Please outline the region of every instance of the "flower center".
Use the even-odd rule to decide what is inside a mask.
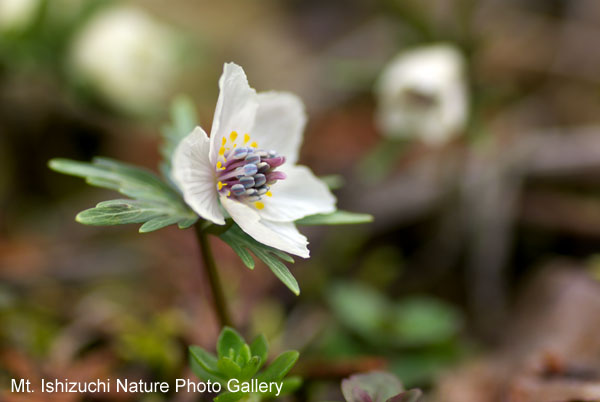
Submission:
[[[216,166],[217,189],[220,194],[244,202],[252,203],[258,209],[263,209],[265,204],[261,201],[263,196],[273,196],[269,187],[279,180],[286,179],[285,173],[275,170],[285,162],[285,157],[281,156],[275,151],[266,151],[259,148],[257,142],[251,142],[250,134],[245,134],[238,145],[238,132],[232,131],[228,138],[223,137]]]

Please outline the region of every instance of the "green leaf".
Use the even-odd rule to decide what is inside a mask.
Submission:
[[[82,224],[93,225],[112,225],[134,223],[143,223],[139,231],[143,233],[153,231],[177,223],[181,228],[189,227],[199,218],[183,201],[179,194],[150,171],[134,166],[106,158],[94,158],[92,163],[79,162],[65,159],[52,159],[49,163],[50,168],[59,172],[79,177],[85,178],[88,184],[114,190],[133,199],[119,199],[101,202],[96,207],[83,211],[77,215],[76,220]]]
[[[299,295],[300,290],[297,282],[289,270],[281,261],[282,260],[290,262],[294,262],[293,258],[287,254],[281,251],[265,245],[256,241],[241,230],[237,224],[233,224],[228,230],[220,235],[221,239],[227,243],[242,260],[248,268],[254,269],[254,262],[248,252],[252,252],[255,256],[264,262],[271,270],[294,294]]]
[[[292,393],[299,389],[303,382],[302,378],[298,376],[291,376],[293,377],[286,378],[282,380],[282,386],[280,395],[284,395]]]
[[[244,367],[250,360],[252,356],[250,348],[245,342],[240,351],[238,355],[237,354],[236,363],[241,366],[239,367]]]
[[[268,382],[275,381],[280,381],[292,368],[295,364],[299,357],[299,352],[292,350],[281,353],[263,372],[261,372],[256,378],[260,381]]]
[[[399,345],[411,347],[416,347],[439,343],[449,339],[458,333],[462,325],[461,315],[456,309],[449,305],[432,298],[415,296],[397,303],[394,309],[390,320],[393,324],[394,337]]]
[[[350,212],[338,210],[330,214],[319,214],[308,216],[297,221],[294,223],[301,225],[334,225],[357,224],[369,223],[373,221],[373,216],[368,214]]]
[[[161,171],[165,177],[170,178],[171,162],[172,155],[176,147],[183,138],[192,132],[197,125],[197,118],[195,106],[190,98],[185,96],[179,96],[172,102],[170,111],[171,123],[163,128],[162,133],[164,142],[161,148],[161,154],[163,158],[160,167]]]
[[[253,356],[258,356],[261,360],[261,365],[266,361],[268,354],[268,343],[264,335],[260,334],[260,335],[256,337],[253,341],[250,346],[251,352]]]
[[[461,315],[456,309],[449,305],[433,298],[414,296],[397,302],[391,301],[375,289],[360,283],[340,282],[333,285],[327,296],[330,305],[336,316],[346,327],[370,342],[379,345],[385,345],[400,347],[418,347],[437,344],[448,340],[457,334],[461,327],[462,321]]]
[[[264,262],[265,262],[278,279],[286,285],[294,294],[299,295],[300,291],[299,286],[296,280],[287,267],[278,259],[272,256],[269,252],[262,250],[256,249],[258,250],[253,250],[254,254]]]
[[[219,358],[217,364],[220,372],[228,378],[238,378],[241,373],[241,368],[233,359],[229,357],[224,356]]]
[[[342,281],[332,286],[328,295],[328,301],[336,317],[348,328],[368,339],[373,340],[378,339],[387,334],[383,333],[382,330],[389,318],[390,303],[385,297],[374,289],[361,283],[357,283]]]
[[[148,221],[143,224],[139,229],[139,233],[146,233],[154,231],[162,228],[168,226],[179,223],[181,219],[179,216],[159,216]]]
[[[389,373],[376,371],[371,373],[353,375],[347,379],[343,380],[341,386],[343,395],[347,402],[364,402],[366,398],[373,402],[385,402],[390,398],[396,396],[404,391],[402,384],[395,376]]]
[[[114,200],[101,202],[94,208],[82,211],[76,216],[76,220],[80,223],[90,225],[111,225],[133,223],[142,223],[161,215],[161,210],[154,208],[154,204],[146,202],[142,202],[124,199],[122,200]]]
[[[178,227],[181,229],[186,229],[190,227],[195,224],[198,220],[198,216],[196,214],[195,216],[185,219],[182,220],[178,222]]]
[[[228,327],[224,327],[218,339],[217,344],[217,353],[219,358],[224,357],[228,357],[232,358],[237,356],[240,352],[245,343],[244,339],[243,339],[239,333],[232,328]],[[233,356],[231,356],[231,351],[233,351]]]
[[[255,262],[251,255],[247,250],[247,249],[237,243],[233,242],[227,242],[233,250],[240,258],[244,264],[245,265],[250,269],[253,270],[255,266]]]
[[[302,378],[298,376],[291,376],[293,377],[286,378],[281,381],[282,385],[279,397],[295,392],[298,388],[299,389],[303,382]],[[272,392],[259,393],[262,397],[276,397],[276,391]]]
[[[220,374],[212,373],[205,369],[200,363],[196,356],[190,352],[189,355],[189,363],[191,369],[197,377],[205,381],[211,380],[209,381],[217,382],[221,384],[225,384],[228,380]]]
[[[190,354],[190,358],[195,360],[201,367],[209,373],[215,374],[219,375],[219,370],[217,364],[217,358],[213,355],[202,348],[198,346],[190,346],[188,349]]]
[[[257,356],[253,356],[242,368],[239,378],[242,381],[246,381],[250,379],[257,373],[261,366],[261,358]]]

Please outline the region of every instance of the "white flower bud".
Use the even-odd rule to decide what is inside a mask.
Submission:
[[[41,1],[39,0],[0,0],[0,32],[18,32],[27,29],[33,22],[40,7]]]
[[[378,104],[376,122],[383,135],[392,138],[417,138],[430,145],[444,144],[461,132],[466,122],[468,111],[468,97],[464,74],[464,59],[457,49],[449,45],[433,45],[407,51],[397,56],[386,66],[376,85]]]
[[[158,22],[141,10],[130,7],[113,7],[99,13],[80,31],[71,51],[70,64],[73,72],[77,79],[81,80],[114,105],[128,112],[138,113],[151,111],[159,106],[170,94],[178,71],[177,58],[178,42],[172,30]]]

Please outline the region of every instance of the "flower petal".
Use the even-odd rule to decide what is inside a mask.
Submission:
[[[251,207],[241,202],[232,200],[222,195],[221,203],[233,219],[241,228],[245,232],[257,241],[264,244],[289,253],[305,258],[309,258],[309,251],[307,247],[308,242],[305,236],[299,233],[293,222],[272,222],[260,219],[260,215]]]
[[[280,169],[286,173],[287,178],[274,184],[271,189],[272,196],[267,196],[263,197],[264,208],[258,212],[261,218],[276,222],[292,222],[307,216],[322,213],[331,213],[335,211],[336,200],[324,182],[319,179],[312,173],[310,169],[304,166],[294,166],[286,167],[285,165]]]
[[[222,74],[219,81],[220,92],[213,120],[210,139],[211,143],[210,152],[210,160],[215,166],[219,149],[222,145],[222,138],[229,135],[233,130],[242,135],[250,132],[253,126],[258,106],[256,91],[249,86],[245,72],[241,67],[233,63],[226,63]]]
[[[174,152],[172,163],[172,178],[182,192],[185,202],[200,216],[216,224],[225,224],[224,216],[220,208],[215,185],[214,168],[209,159],[210,140],[202,128],[197,127],[180,142]]]
[[[274,150],[286,157],[287,163],[295,164],[298,158],[299,151],[302,141],[307,118],[303,103],[296,95],[290,93],[280,92],[264,92],[258,94],[258,108],[254,125],[251,135],[253,139],[257,142],[259,147],[266,150]]]

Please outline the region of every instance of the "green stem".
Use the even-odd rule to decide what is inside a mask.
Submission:
[[[203,221],[199,221],[195,224],[195,228],[200,248],[203,264],[208,277],[214,302],[216,312],[221,325],[233,327],[233,323],[228,309],[226,300],[216,266],[210,246],[207,233],[201,229]]]

